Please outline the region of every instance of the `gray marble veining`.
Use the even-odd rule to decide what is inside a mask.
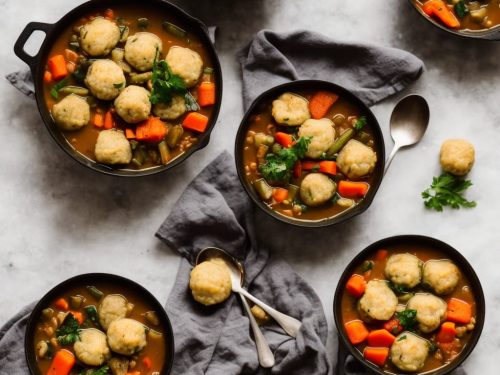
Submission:
[[[117,273],[141,282],[162,301],[166,300],[177,271],[178,257],[154,238],[153,234],[189,181],[223,149],[233,150],[233,140],[242,115],[240,71],[234,54],[261,28],[279,31],[307,28],[340,39],[361,41],[406,49],[424,60],[428,69],[418,83],[405,93],[416,92],[426,97],[431,106],[431,121],[427,134],[417,147],[403,150],[394,161],[371,208],[362,216],[340,226],[313,231],[289,228],[258,212],[259,232],[276,253],[281,254],[316,290],[323,302],[330,326],[330,347],[335,339],[332,311],[333,293],[341,271],[358,251],[380,238],[397,234],[411,233],[435,236],[461,250],[478,272],[485,291],[488,311],[484,332],[477,348],[465,364],[470,374],[497,372],[495,353],[500,352],[500,334],[495,315],[500,306],[499,271],[500,259],[498,221],[500,176],[496,159],[500,128],[499,93],[500,77],[497,73],[500,56],[500,44],[452,38],[430,27],[402,0],[389,2],[368,0],[347,1],[253,0],[177,0],[183,7],[209,24],[219,26],[218,47],[224,72],[224,94],[222,111],[208,147],[168,174],[139,179],[127,180],[98,175],[79,166],[57,147],[44,127],[33,100],[26,98],[4,80],[0,80],[0,236],[2,246],[0,252],[0,325],[22,307],[38,297],[59,281],[78,273],[100,271]],[[439,171],[438,154],[440,143],[448,137],[465,137],[476,145],[477,162],[470,176],[474,183],[468,195],[479,203],[475,209],[437,213],[424,210],[420,193]],[[12,46],[25,24],[31,21],[55,22],[82,0],[14,1],[0,0],[0,11],[3,15],[0,72],[1,76],[26,66],[12,53]],[[383,128],[387,151],[392,145],[388,131],[389,115],[398,97],[394,97],[373,108]]]

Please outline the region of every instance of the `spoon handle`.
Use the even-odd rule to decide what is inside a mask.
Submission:
[[[265,368],[269,368],[273,366],[275,362],[274,356],[270,348],[268,343],[258,325],[243,294],[239,293],[241,300],[247,315],[249,319],[252,330],[257,350],[258,359],[261,367]]]
[[[386,161],[385,166],[384,175],[385,175],[390,165],[396,154],[400,148],[401,147],[397,144],[395,144],[389,156]]]
[[[247,291],[242,288],[238,291],[250,300],[256,304],[260,307],[276,321],[284,330],[288,335],[292,337],[296,337],[302,323],[298,320],[294,318],[280,312],[271,307],[252,295]]]

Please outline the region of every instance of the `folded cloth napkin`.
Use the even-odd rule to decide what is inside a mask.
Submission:
[[[425,66],[422,61],[410,53],[402,50],[359,43],[346,43],[309,31],[295,31],[288,33],[277,33],[267,30],[262,30],[256,35],[248,46],[239,55],[243,78],[243,96],[245,108],[262,92],[279,84],[300,79],[316,79],[328,81],[338,84],[350,90],[358,96],[368,105],[372,105],[385,98],[400,91],[419,78]]]
[[[244,192],[236,174],[233,157],[224,151],[192,181],[155,235],[183,257],[176,281],[166,307],[173,324],[176,345],[173,374],[186,374],[228,375],[235,374],[319,374],[327,374],[330,368],[325,348],[328,328],[321,303],[314,291],[284,262],[271,255],[263,244],[257,243],[253,224],[253,206]],[[276,364],[272,369],[266,370],[259,367],[255,345],[251,337],[248,319],[244,314],[238,299],[234,296],[220,306],[206,307],[194,301],[189,289],[189,274],[199,250],[209,246],[215,246],[226,250],[242,262],[246,270],[246,282],[254,295],[281,311],[302,321],[302,326],[296,339],[287,336],[280,327],[272,323],[262,328],[276,359]]]

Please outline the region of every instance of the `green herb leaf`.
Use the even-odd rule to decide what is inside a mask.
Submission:
[[[118,89],[123,87],[124,86],[124,82],[120,82],[122,83],[117,83],[113,84],[114,88],[117,88]]]
[[[68,313],[63,322],[56,330],[56,337],[59,343],[63,346],[71,345],[79,339],[79,331],[80,327],[77,320],[75,318],[71,313]]]
[[[398,340],[398,342],[406,339],[407,337],[408,336],[404,335],[399,338],[398,338],[397,342]]]
[[[361,117],[357,119],[354,125],[354,129],[359,130],[363,128],[367,123],[367,120],[365,116],[361,116]]]
[[[469,11],[467,6],[463,0],[461,0],[454,5],[454,10],[456,14],[459,18],[464,18],[467,14]]]
[[[363,262],[362,267],[362,272],[364,273],[368,271],[373,269],[374,263],[374,262],[370,260],[367,260]]]
[[[174,94],[184,95],[185,97],[188,92],[183,80],[177,75],[173,74],[165,60],[159,61],[159,48],[157,48],[155,58],[153,64],[152,89],[150,98],[151,104],[162,103],[170,103]],[[192,104],[189,98],[186,102],[188,104]]]
[[[58,98],[58,94],[59,90],[65,86],[66,86],[68,79],[68,77],[66,77],[64,78],[53,86],[50,92],[51,96],[55,99],[57,100]]]
[[[106,375],[110,373],[110,369],[109,366],[105,365],[98,369],[84,369],[82,370],[77,374],[82,375]]]
[[[277,154],[273,153],[268,153],[266,156],[266,162],[259,166],[259,171],[267,181],[278,182],[287,182],[291,177],[292,168],[298,160],[304,157],[310,142],[310,137],[300,137],[292,147],[286,148],[282,148]]]
[[[93,323],[98,326],[99,325],[97,309],[96,308],[94,305],[89,305],[84,308],[85,314],[87,319],[89,320]]]
[[[443,210],[443,207],[448,206],[455,209],[459,209],[461,207],[470,208],[476,206],[476,202],[465,199],[462,195],[466,189],[473,185],[470,180],[465,180],[447,173],[443,173],[438,177],[434,177],[431,186],[421,194],[426,207],[434,209],[439,212]]]
[[[415,327],[417,323],[416,319],[417,311],[412,309],[408,309],[403,311],[395,313],[396,318],[399,322],[399,325],[403,327],[404,330],[413,331],[415,330]]]
[[[311,168],[311,172],[318,172],[320,170],[320,166],[319,165],[315,165]]]
[[[402,286],[395,284],[391,282],[389,282],[389,287],[395,292],[399,294],[403,294],[408,293],[408,290]]]

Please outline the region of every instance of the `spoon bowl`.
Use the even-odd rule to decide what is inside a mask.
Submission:
[[[384,173],[386,173],[395,155],[400,148],[415,145],[422,139],[427,129],[430,117],[430,111],[427,101],[421,96],[413,94],[405,97],[398,102],[392,113],[390,121],[390,126],[391,136],[394,142],[394,146],[388,159],[387,160]]]

